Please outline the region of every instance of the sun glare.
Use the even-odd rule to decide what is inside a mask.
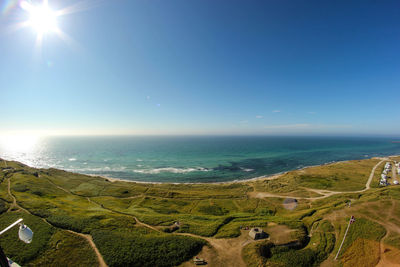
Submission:
[[[39,138],[38,136],[28,135],[2,135],[4,136],[0,136],[0,149],[10,152],[21,152],[26,153],[32,151],[35,147],[37,143]]]
[[[30,13],[30,18],[29,20],[30,26],[34,28],[37,32],[41,34],[56,30],[57,28],[57,23],[55,13],[47,7],[42,7],[38,8],[34,8]]]
[[[48,5],[48,1],[44,1],[41,5],[33,5],[25,1],[21,2],[21,7],[28,12],[29,16],[27,21],[27,25],[31,27],[36,31],[38,35],[41,35],[52,32],[58,32],[57,17],[57,12],[53,11]]]

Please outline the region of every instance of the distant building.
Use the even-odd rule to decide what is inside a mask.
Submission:
[[[266,238],[267,236],[267,234],[260,228],[255,227],[257,228],[252,228],[249,233],[249,235],[252,239],[256,240]]]
[[[196,257],[195,257],[193,259],[194,264],[197,265],[204,265],[208,263],[202,258]]]

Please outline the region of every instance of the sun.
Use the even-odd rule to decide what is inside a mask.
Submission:
[[[30,14],[29,23],[31,27],[35,29],[38,33],[42,34],[50,32],[53,32],[57,30],[57,22],[55,13],[49,8],[45,6],[40,6],[42,7],[36,7],[31,10]]]
[[[21,6],[28,14],[28,19],[25,23],[36,31],[38,35],[43,35],[49,33],[58,31],[57,18],[58,14],[49,7],[47,1],[43,1],[41,5],[34,5],[25,1],[21,2]]]

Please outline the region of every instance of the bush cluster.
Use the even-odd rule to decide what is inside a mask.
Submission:
[[[172,266],[176,266],[189,259],[200,251],[205,241],[189,237],[170,235],[142,235],[133,233],[102,230],[93,230],[91,234],[96,245],[98,247],[106,262],[110,267],[123,266],[139,266],[143,267],[150,266],[157,266],[161,267]]]

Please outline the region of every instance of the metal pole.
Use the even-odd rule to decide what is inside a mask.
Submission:
[[[21,218],[19,219],[15,222],[0,232],[0,236],[1,235],[10,229],[23,221],[23,219]]]
[[[341,244],[334,260],[337,260],[337,258],[339,254],[344,242],[350,226],[351,222],[352,219],[350,218],[346,231]]]

